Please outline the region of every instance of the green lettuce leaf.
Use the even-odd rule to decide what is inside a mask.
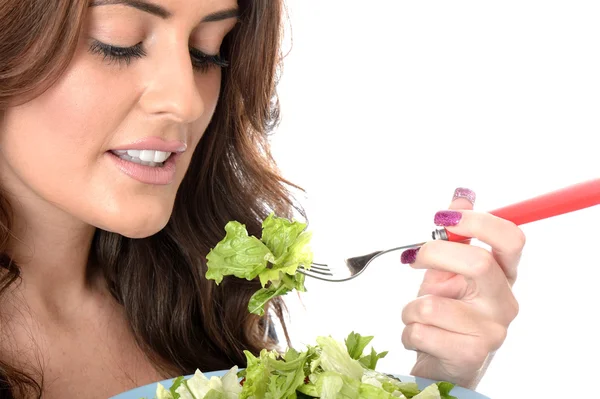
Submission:
[[[279,287],[271,286],[268,288],[262,288],[253,294],[249,302],[248,308],[249,312],[254,314],[263,315],[266,304],[272,299],[277,296],[284,295],[290,291],[287,287],[283,285]]]
[[[173,394],[162,385],[159,382],[157,385],[156,395],[156,399],[174,399],[174,398]],[[177,395],[177,398],[179,398],[179,395]]]
[[[207,271],[205,277],[213,280],[218,284],[222,281],[224,276],[231,275],[240,278],[251,280],[255,278],[267,268],[268,261],[273,260],[273,255],[270,251],[260,240],[253,236],[249,236],[245,226],[235,221],[231,221],[225,227],[226,234],[225,238],[221,241],[211,250],[207,256]]]
[[[176,392],[179,394],[181,399],[238,399],[242,389],[238,381],[237,374],[237,366],[233,366],[223,377],[218,377],[214,376],[209,379],[198,369],[190,379],[184,381],[176,388]]]
[[[353,379],[360,381],[364,373],[364,369],[358,361],[352,358],[342,343],[329,336],[317,337],[316,341],[321,349],[320,366],[324,371],[333,371]]]
[[[364,367],[368,369],[375,370],[378,360],[384,358],[388,353],[388,351],[386,351],[378,353],[373,349],[375,348],[371,348],[371,352],[367,355],[363,356],[359,359],[359,361]]]
[[[359,399],[359,391],[361,383],[360,380],[355,379],[343,374],[333,371],[327,371],[319,374],[315,384],[320,398],[323,399]]]
[[[163,391],[160,393],[164,396],[159,396],[156,398],[161,399],[180,399],[180,395],[176,392],[177,388],[184,382],[184,378],[185,377],[181,376],[175,379],[172,384],[169,390],[170,391]],[[158,396],[158,391],[157,394]]]
[[[305,376],[305,364],[312,355],[312,351],[299,352],[291,348],[286,353],[280,356],[274,351],[263,350],[258,358],[246,350],[247,366],[245,373],[245,382],[242,389],[240,399],[253,398],[275,399],[288,398],[295,398],[297,389],[304,384]]]
[[[288,219],[275,217],[272,213],[263,221],[263,228],[261,240],[270,250],[274,257],[270,268],[264,270],[258,275],[264,288],[269,281],[278,286],[282,275],[294,276],[299,266],[303,266],[309,268],[313,259],[313,255],[310,249],[309,244],[312,234],[306,231],[305,232],[306,224],[296,221],[289,221]]]
[[[389,393],[380,387],[376,386],[370,384],[362,383],[359,388],[359,392],[360,398],[369,399],[396,399],[404,397],[402,396],[396,396]]]
[[[441,395],[438,387],[435,383],[430,385],[423,390],[418,394],[412,397],[414,398],[411,399],[441,399]]]
[[[249,312],[260,316],[264,315],[266,304],[275,297],[284,295],[291,291],[296,290],[302,292],[307,291],[304,284],[305,276],[297,271],[298,267],[310,268],[313,259],[313,255],[309,245],[312,233],[305,231],[307,224],[277,217],[272,213],[263,221],[261,239],[249,235],[245,226],[236,221],[231,221],[225,226],[226,236],[207,254],[207,267],[206,278],[214,280],[218,284],[228,275],[251,280],[258,278],[262,288],[253,294],[248,304]]]
[[[455,386],[454,384],[447,382],[442,382],[444,381],[436,383],[438,387],[442,399],[459,399],[454,396],[450,395],[450,393]]]
[[[364,337],[357,333],[351,332],[345,340],[345,344],[348,352],[353,359],[358,360],[363,354],[366,347],[372,340],[374,336],[364,336]]]
[[[385,357],[388,353],[387,351],[378,353],[372,347],[370,353],[363,356],[363,353],[366,347],[372,340],[374,336],[362,336],[352,331],[345,340],[346,347],[350,356],[354,359],[358,360],[367,369],[375,370],[378,360]]]

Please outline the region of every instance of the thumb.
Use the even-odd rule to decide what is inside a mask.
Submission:
[[[451,203],[448,209],[455,210],[472,210],[474,207],[476,196],[475,192],[467,188],[460,187],[455,190],[453,198]]]
[[[450,210],[473,210],[476,198],[475,192],[467,188],[460,187],[455,190],[454,195],[449,207]],[[464,243],[468,244],[472,241],[469,240]]]

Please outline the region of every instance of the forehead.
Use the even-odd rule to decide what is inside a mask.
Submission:
[[[90,7],[117,5],[126,6],[166,19],[185,17],[196,17],[203,18],[204,16],[226,11],[237,9],[237,0],[90,0]]]
[[[238,8],[238,4],[237,0],[142,0],[145,1],[150,2],[172,11],[175,15],[178,11],[185,12],[192,12],[194,11],[210,13],[226,9]]]

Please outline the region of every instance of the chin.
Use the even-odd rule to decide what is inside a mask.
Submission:
[[[92,223],[98,228],[119,234],[128,238],[137,239],[145,238],[154,235],[163,229],[168,223],[170,219],[172,211],[172,206],[167,209],[163,208],[155,209],[149,207],[145,208],[139,205],[129,211],[125,211],[114,214],[110,214],[99,223]]]
[[[139,226],[126,226],[116,228],[118,229],[110,230],[121,235],[128,238],[136,239],[140,239],[149,237],[157,233],[163,229],[168,223],[168,218],[164,222],[160,223],[152,224],[147,222],[143,223]]]

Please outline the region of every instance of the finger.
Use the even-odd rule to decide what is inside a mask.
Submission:
[[[424,279],[419,288],[417,296],[433,295],[456,299],[463,297],[465,289],[464,280],[463,276],[448,272],[429,269],[425,273]]]
[[[454,210],[458,210],[463,209],[468,210],[472,210],[476,199],[476,194],[471,190],[467,188],[460,187],[455,190],[449,209]],[[401,256],[401,263],[408,264],[414,262],[414,258],[419,248],[412,248],[403,252]],[[465,243],[469,243],[470,240],[462,242]]]
[[[472,210],[474,207],[476,196],[475,192],[467,188],[460,187],[455,190],[449,209],[454,209],[456,210],[461,209]]]
[[[496,343],[492,344],[491,342],[472,335],[466,335],[448,331],[434,326],[417,323],[407,325],[402,334],[402,342],[405,348],[409,350],[414,350],[428,354],[440,360],[454,363],[458,361],[466,368],[473,366],[477,367],[485,361],[489,353],[498,349]]]
[[[451,203],[449,207],[450,210],[473,210],[476,198],[475,192],[467,188],[460,187],[455,190]],[[471,239],[461,242],[464,244],[471,244]]]
[[[504,340],[504,333],[498,324],[492,320],[493,314],[484,314],[482,309],[477,309],[473,306],[459,300],[431,295],[427,295],[415,299],[405,306],[402,313],[402,320],[405,325],[416,323],[434,326],[449,331],[467,335],[480,336],[484,336],[488,339]]]
[[[450,210],[473,210],[476,198],[475,192],[467,188],[460,187],[455,190],[452,201],[449,207]],[[462,242],[464,244],[471,244],[471,238]]]
[[[416,256],[415,260],[410,266],[416,269],[430,269],[449,272],[461,275],[475,282],[475,287],[480,291],[472,293],[475,295],[480,294],[484,296],[492,296],[499,295],[502,290],[506,290],[508,285],[504,273],[490,252],[483,248],[440,240],[436,240],[427,242],[421,247]]]
[[[525,236],[520,228],[510,221],[503,219],[487,213],[481,213],[470,210],[451,210],[436,213],[434,220],[437,225],[446,227],[450,232],[464,236],[473,237],[489,245],[492,249],[495,257],[505,273],[509,281],[513,282],[516,278],[517,268],[525,242]]]

